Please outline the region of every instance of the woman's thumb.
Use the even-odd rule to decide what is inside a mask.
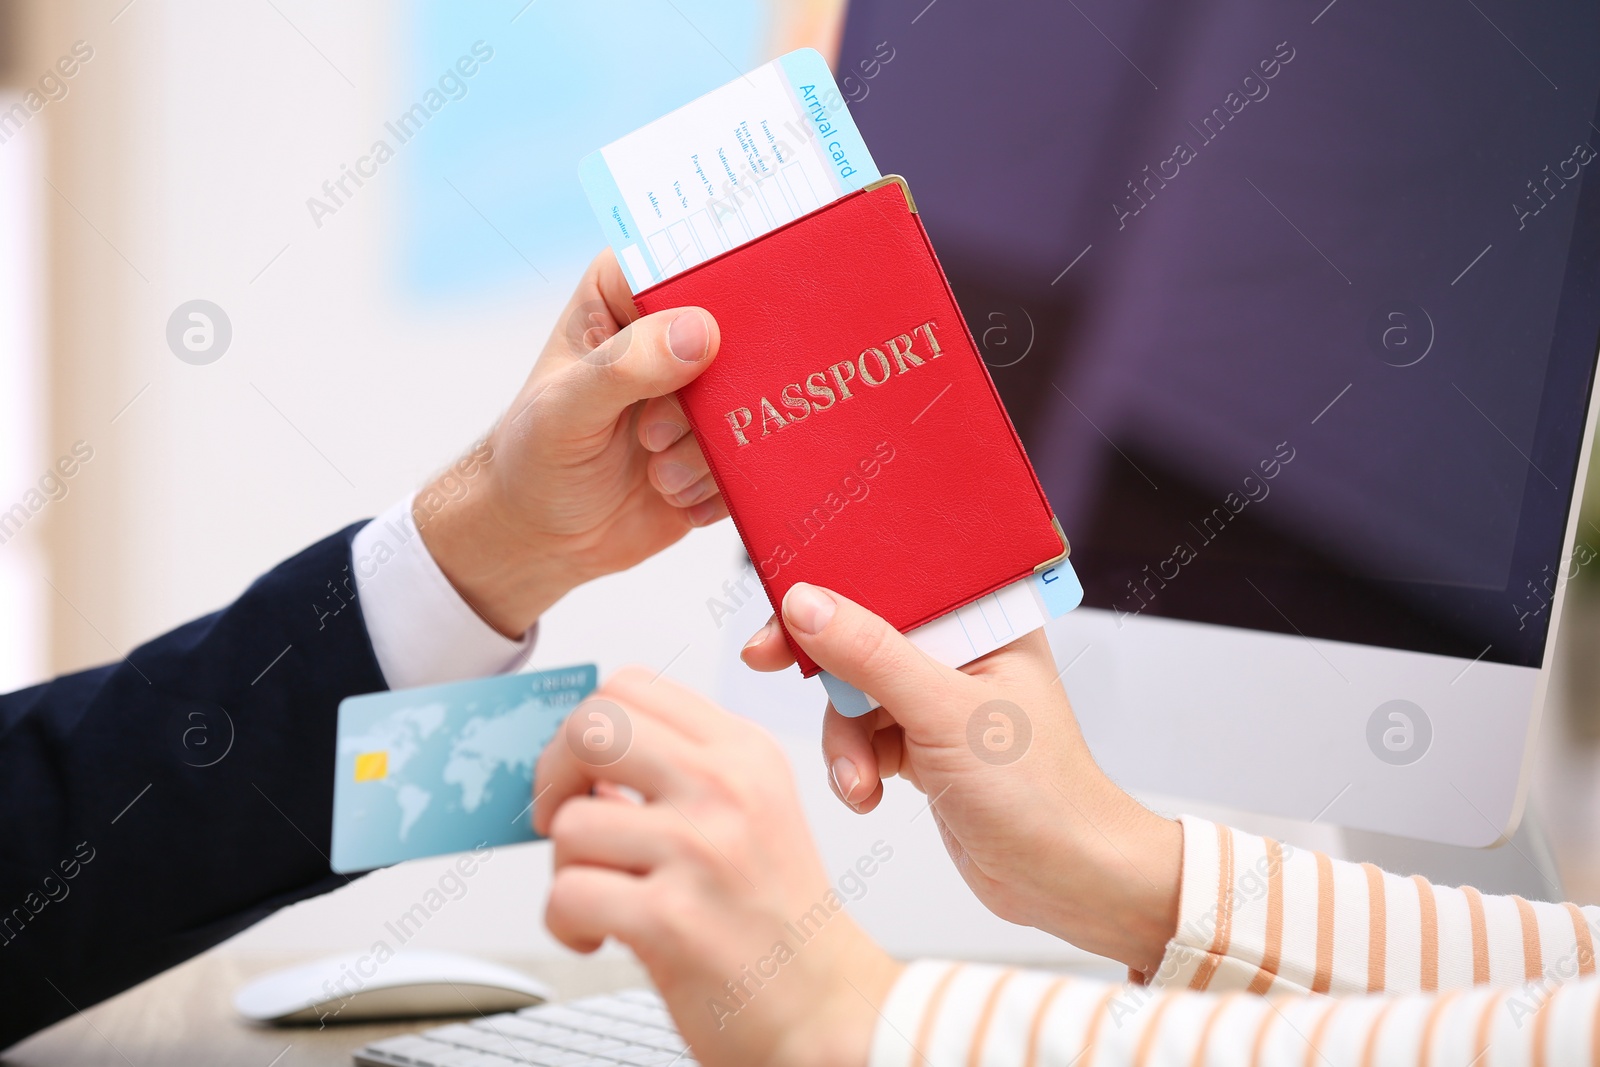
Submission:
[[[959,673],[935,662],[883,619],[836,592],[806,583],[797,583],[786,592],[782,606],[783,621],[791,636],[823,669],[877,699],[904,725],[910,725],[938,688],[946,684]]]

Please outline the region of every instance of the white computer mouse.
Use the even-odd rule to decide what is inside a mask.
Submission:
[[[274,971],[252,980],[235,992],[234,1007],[246,1020],[263,1023],[343,1022],[387,1018],[412,1018],[499,1013],[549,1001],[554,995],[548,986],[516,970],[459,953],[406,949],[381,958],[371,953],[349,953]]]

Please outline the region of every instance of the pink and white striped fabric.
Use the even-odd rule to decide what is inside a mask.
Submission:
[[[1600,1063],[1600,979],[1594,975],[1600,909],[1483,895],[1471,888],[1449,888],[1308,852],[1186,816],[1180,926],[1151,982],[1122,985],[984,965],[923,961],[910,965],[891,993],[875,1036],[872,1067],[1184,1065],[1246,1064],[1333,1067],[1394,1064],[1498,1067]]]

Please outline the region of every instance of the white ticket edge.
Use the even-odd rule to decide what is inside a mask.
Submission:
[[[959,668],[1038,629],[1077,607],[1082,602],[1082,586],[1068,560],[1011,584],[998,591],[906,633],[908,639],[931,658],[947,666]],[[836,711],[847,717],[859,717],[881,705],[875,698],[825,671],[818,675]]]

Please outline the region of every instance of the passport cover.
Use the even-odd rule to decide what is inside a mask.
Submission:
[[[903,179],[893,175],[649,288],[634,297],[642,313],[695,304],[715,315],[722,341],[716,363],[678,395],[775,612],[790,586],[802,581],[838,590],[907,632],[1064,558],[1068,546],[962,316]],[[806,678],[820,669],[784,631]]]

